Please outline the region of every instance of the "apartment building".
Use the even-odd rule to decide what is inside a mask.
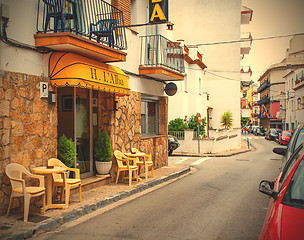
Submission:
[[[202,61],[207,68],[203,69],[197,69],[191,65],[185,64],[185,81],[181,85],[175,97],[169,99],[169,120],[173,119],[177,117],[184,119],[199,112],[203,118],[208,116],[209,128],[218,129],[222,128],[221,123],[221,117],[225,111],[231,111],[233,118],[233,128],[240,129],[240,123],[241,117],[240,110],[240,82],[247,77],[249,68],[241,70],[241,59],[250,52],[251,44],[251,33],[241,33],[241,25],[250,23],[253,10],[241,5],[241,1],[237,0],[223,2],[219,0],[211,1],[204,0],[200,1],[189,0],[188,2],[176,0],[171,2],[169,13],[171,22],[174,23],[173,39],[182,41],[188,48],[198,52],[202,57]],[[232,44],[215,44],[227,41],[236,40],[245,40],[244,42]],[[240,134],[238,140],[240,144]]]
[[[259,79],[260,85],[257,91],[260,95],[260,100],[257,102],[260,107],[260,126],[268,129],[271,128],[283,128],[283,118],[285,118],[285,128],[294,129],[296,119],[289,118],[289,122],[288,126],[286,125],[289,115],[287,110],[289,107],[291,112],[296,103],[291,89],[295,88],[294,86],[296,77],[289,83],[285,83],[291,72],[296,71],[304,66],[304,51],[304,36],[298,35],[292,37],[289,44],[289,47],[286,51],[286,57],[280,62],[270,66]],[[282,99],[283,95],[284,102]]]

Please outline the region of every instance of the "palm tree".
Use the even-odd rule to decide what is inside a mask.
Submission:
[[[226,113],[225,111],[221,118],[221,126],[225,127],[223,128],[228,128],[228,129],[232,127],[233,123],[232,125],[233,120],[232,116],[232,112],[228,111]]]

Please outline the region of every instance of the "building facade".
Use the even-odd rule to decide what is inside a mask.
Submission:
[[[281,62],[271,65],[259,79],[260,85],[257,91],[260,95],[260,100],[257,102],[260,107],[260,126],[261,126],[267,129],[272,128],[279,128],[283,129],[283,117],[287,121],[288,117],[291,125],[285,126],[292,130],[295,126],[296,118],[291,117],[293,110],[297,100],[294,99],[293,90],[296,78],[291,76],[292,80],[285,81],[290,78],[290,73],[304,67],[303,66],[304,62],[303,54],[304,46],[304,36],[299,35],[291,37],[289,47],[286,52],[286,58],[281,61]]]
[[[149,19],[149,7],[153,7],[148,0],[144,1],[114,0],[110,1],[97,0],[71,1],[63,1],[63,5],[57,6],[58,12],[54,12],[48,1],[33,0],[29,1],[17,1],[1,0],[1,16],[0,69],[0,124],[1,128],[0,141],[0,213],[4,214],[8,204],[10,189],[10,184],[5,174],[5,166],[12,162],[19,163],[30,170],[37,166],[46,166],[48,158],[57,157],[57,139],[64,134],[73,140],[77,149],[76,167],[80,169],[82,179],[96,174],[94,163],[94,148],[96,140],[101,131],[107,131],[110,136],[113,150],[128,151],[133,147],[152,155],[155,168],[165,166],[168,162],[167,128],[168,118],[168,97],[164,92],[167,81],[184,80],[183,62],[181,58],[182,48],[165,37],[167,33],[171,34],[166,25],[132,28],[131,24],[146,23]],[[113,158],[112,179],[116,176],[116,164]],[[15,201],[13,208],[21,205]]]

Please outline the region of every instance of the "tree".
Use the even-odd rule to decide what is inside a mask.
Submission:
[[[251,120],[247,117],[243,117],[242,116],[241,121],[243,125],[247,125],[247,123]]]
[[[231,128],[233,124],[232,125],[233,120],[232,116],[232,112],[228,111],[226,113],[225,111],[221,118],[221,126],[222,126],[227,129]]]
[[[182,131],[188,128],[187,123],[185,123],[183,119],[179,118],[177,118],[175,119],[170,121],[168,126],[168,130],[171,131]]]
[[[188,126],[189,129],[193,129],[194,131],[198,131],[197,117],[194,115],[192,115],[187,122]],[[206,125],[206,118],[204,118],[199,125],[200,131],[200,135],[205,135],[206,129],[205,131]]]

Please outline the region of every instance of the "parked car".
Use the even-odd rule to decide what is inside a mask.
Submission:
[[[177,138],[171,135],[168,135],[168,154],[171,155],[172,155],[173,151],[177,149],[180,145]]]
[[[259,186],[259,191],[271,197],[267,213],[262,229],[260,233],[259,240],[298,240],[303,239],[304,233],[303,223],[304,219],[304,148],[302,143],[291,156],[287,163],[279,175],[276,181],[270,181],[262,180]]]
[[[287,145],[291,137],[293,132],[291,131],[284,130],[279,136],[279,144],[283,145]]]
[[[252,126],[250,130],[251,131],[249,132],[254,134],[257,128],[260,128],[257,126]]]
[[[294,131],[289,141],[287,148],[285,147],[274,148],[273,151],[274,152],[283,156],[282,161],[282,169],[290,157],[301,143],[304,141],[304,124],[300,124],[302,125],[298,125],[298,126]]]
[[[276,141],[275,140],[278,135],[277,130],[272,128],[268,130],[265,134],[265,139],[270,140]]]
[[[265,132],[264,128],[260,128],[260,127],[256,129],[255,134],[257,136],[265,136]]]

